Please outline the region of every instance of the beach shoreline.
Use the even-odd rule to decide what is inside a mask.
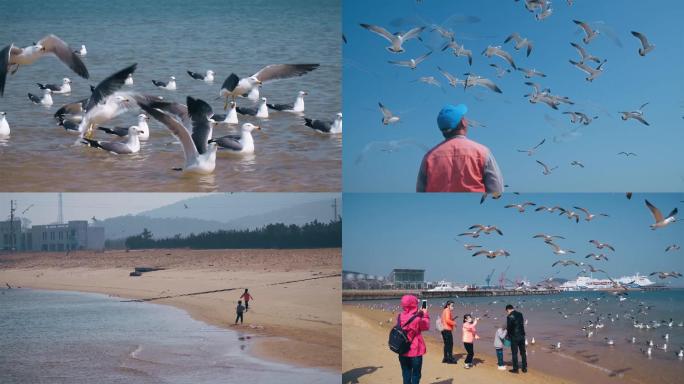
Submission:
[[[441,364],[443,341],[430,331],[424,335],[428,353],[423,358],[422,381],[428,383],[449,384],[466,380],[471,383],[489,383],[502,380],[509,382],[542,383],[579,383],[583,382],[606,383],[621,382],[638,383],[643,381],[631,379],[617,375],[609,375],[595,367],[590,367],[575,359],[560,359],[548,357],[546,348],[540,345],[528,346],[529,371],[525,374],[514,375],[507,372],[511,367],[510,349],[504,349],[504,358],[507,365],[506,371],[497,371],[495,351],[488,333],[490,327],[483,324],[477,329],[483,338],[475,344],[475,367],[469,370],[463,369],[464,349],[461,340],[460,325],[454,333],[454,354],[459,360],[457,365]],[[361,305],[345,304],[342,309],[343,347],[343,384],[352,383],[392,383],[400,380],[401,374],[396,355],[387,349],[387,335],[394,322],[388,321],[397,315],[380,309],[372,309]],[[434,328],[435,317],[431,317],[431,329]]]
[[[68,253],[30,253],[0,254],[0,282],[14,287],[99,293],[122,298],[136,300],[172,296],[150,302],[176,307],[185,311],[193,318],[205,323],[253,335],[254,343],[249,352],[256,357],[297,366],[340,372],[341,350],[341,327],[339,315],[341,311],[341,280],[339,273],[341,266],[341,249],[271,250],[173,250],[112,251],[97,253],[82,251]],[[254,298],[245,317],[245,325],[234,326],[236,304],[243,288],[249,288]],[[129,277],[129,273],[139,266],[153,266],[167,269],[145,273],[140,277]],[[179,295],[231,288],[235,290],[190,296]]]

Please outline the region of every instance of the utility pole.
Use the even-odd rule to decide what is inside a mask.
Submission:
[[[333,207],[334,212],[333,221],[337,221],[338,220],[337,207],[337,200],[335,197],[333,204],[330,206]]]
[[[15,250],[14,231],[14,213],[16,209],[16,207],[15,200],[10,200],[10,236],[9,247],[10,251],[14,251]]]
[[[64,223],[63,214],[63,206],[62,193],[59,193],[58,196],[58,216],[57,220],[58,224],[62,224]]]

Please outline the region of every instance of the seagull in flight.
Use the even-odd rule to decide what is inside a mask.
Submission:
[[[517,151],[519,152],[526,153],[529,155],[527,156],[532,156],[535,151],[543,144],[545,143],[545,137],[542,141],[535,146],[529,149],[523,150],[518,149]]]
[[[225,98],[224,110],[226,110],[228,105],[228,98],[232,98],[233,102],[237,96],[247,97],[253,101],[259,100],[259,94],[258,90],[263,83],[290,78],[301,76],[314,70],[320,66],[320,64],[271,64],[261,69],[256,73],[251,76],[244,78],[238,77],[235,73],[231,73],[222,84],[219,96]]]
[[[453,39],[443,47],[442,51],[446,50],[447,48],[451,48],[453,53],[456,57],[468,57],[468,64],[472,66],[472,50],[467,49],[462,45],[460,45]]]
[[[494,225],[489,226],[480,224],[476,224],[472,226],[467,229],[473,229],[477,228],[477,232],[484,232],[485,234],[489,234],[493,232],[497,232],[499,235],[503,235],[502,231]]]
[[[526,56],[529,57],[533,48],[533,42],[526,38],[522,38],[517,32],[514,32],[505,39],[504,44],[505,44],[512,40],[516,43],[514,46],[515,50],[519,50],[526,47],[527,51]]]
[[[502,49],[501,46],[493,46],[489,45],[481,54],[487,57],[497,56],[503,59],[509,63],[513,69],[518,69],[514,62],[512,56],[507,52]]]
[[[570,265],[579,266],[579,265],[576,261],[569,259],[562,259],[557,261],[552,264],[552,267],[554,267],[557,265],[567,266]]]
[[[464,89],[475,86],[481,86],[486,87],[493,91],[497,93],[502,93],[501,89],[492,81],[490,79],[469,73],[464,74],[467,76],[464,83]]]
[[[667,252],[671,250],[677,251],[680,250],[680,246],[676,244],[673,244],[666,247],[665,252]]]
[[[639,48],[638,52],[640,56],[644,56],[650,52],[654,49],[655,49],[655,45],[649,43],[647,37],[643,34],[639,32],[634,31],[630,31],[632,35],[640,40],[642,46],[643,47]]]
[[[553,242],[553,238],[566,239],[562,236],[556,235],[549,235],[541,233],[534,236],[532,237],[535,238],[543,238],[544,240],[544,242],[549,243]]]
[[[627,157],[633,156],[637,156],[637,154],[633,152],[626,152],[622,151],[617,154],[619,155],[623,154]]]
[[[419,38],[420,33],[426,28],[424,27],[417,27],[412,29],[405,33],[399,32],[392,34],[384,28],[376,25],[361,23],[360,26],[388,40],[391,44],[390,46],[385,48],[390,52],[395,53],[404,53],[403,43],[414,38]]]
[[[583,63],[588,60],[593,61],[598,64],[601,63],[601,59],[588,53],[583,47],[578,44],[571,42],[570,45],[574,47],[578,52],[580,55],[580,63]]]
[[[602,243],[596,240],[591,240],[588,242],[593,244],[599,249],[607,248],[611,250],[611,251],[615,251],[614,247],[607,243]]]
[[[577,209],[583,212],[586,216],[585,220],[588,221],[590,221],[594,219],[597,215],[591,214],[587,209],[581,207],[575,206],[573,208]],[[599,213],[598,216],[608,217],[610,216],[604,213]]]
[[[446,78],[448,82],[452,87],[456,87],[459,85],[465,85],[465,80],[461,80],[447,71],[438,66],[439,67],[437,67],[440,73]]]
[[[671,277],[678,278],[682,276],[682,274],[677,272],[671,271],[673,272],[653,272],[648,275],[651,276],[656,275],[661,279],[665,279],[669,277]]]
[[[640,122],[645,125],[649,126],[650,125],[644,118],[643,108],[649,104],[648,102],[641,105],[638,110],[626,112],[627,111],[620,112],[622,121],[625,121],[631,118],[636,120]]]
[[[429,57],[432,53],[432,51],[430,51],[425,54],[419,57],[415,58],[411,58],[410,60],[390,61],[388,61],[388,63],[400,66],[407,67],[413,70],[415,70],[420,63],[421,63]]]
[[[48,55],[54,55],[74,72],[81,77],[87,79],[89,78],[89,74],[85,65],[79,57],[68,44],[55,35],[51,34],[44,37],[32,45],[24,48],[15,47],[12,42],[0,51],[0,96],[4,96],[4,91],[7,73],[15,74],[20,66],[33,64],[37,60]]]
[[[503,207],[506,208],[515,208],[517,209],[519,213],[524,213],[527,206],[535,206],[536,204],[537,203],[529,202],[525,202],[521,204],[510,204]]]
[[[603,66],[607,61],[606,59],[602,62],[595,68],[590,67],[588,64],[581,62],[576,62],[570,59],[569,62],[576,67],[589,75],[589,76],[584,79],[590,83],[603,73]]]
[[[574,160],[569,164],[575,166],[580,166],[578,167],[584,168],[585,166],[580,162],[576,160]]]
[[[655,223],[650,225],[651,229],[654,230],[658,228],[662,228],[676,221],[675,217],[679,211],[675,208],[664,218],[661,211],[647,200],[645,200],[645,204],[649,209],[654,217]]]
[[[396,123],[400,121],[400,117],[395,115],[380,102],[378,104],[383,116],[382,120],[382,124],[384,125],[388,125]]]
[[[597,261],[604,259],[607,261],[608,261],[608,257],[601,253],[602,254],[589,253],[591,254],[586,255],[585,258],[592,258]]]
[[[588,23],[576,20],[573,20],[573,22],[583,29],[586,35],[582,40],[585,44],[589,44],[592,40],[598,36],[599,32],[600,31],[592,29],[590,25]]]
[[[557,166],[550,168],[544,163],[538,160],[536,162],[542,166],[544,168],[543,173],[545,175],[549,175],[553,172],[552,171],[558,168],[558,166]]]
[[[511,255],[510,254],[509,252],[503,249],[497,249],[499,250],[491,251],[485,250],[481,250],[477,252],[472,255],[473,257],[481,255],[485,255],[488,258],[493,259],[499,256],[503,256],[507,257]]]
[[[553,253],[557,255],[565,255],[569,253],[575,253],[575,251],[568,249],[563,249],[558,245],[552,242],[544,242],[553,248]]]

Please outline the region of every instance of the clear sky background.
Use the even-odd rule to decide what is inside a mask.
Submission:
[[[635,194],[630,201],[622,194],[553,194],[504,195],[500,200],[489,200],[479,205],[480,194],[345,194],[345,219],[343,223],[343,269],[386,277],[393,268],[412,268],[425,269],[427,281],[444,280],[485,285],[484,278],[495,268],[494,282],[509,265],[508,279],[527,278],[534,283],[548,276],[574,279],[579,269],[573,266],[552,268],[551,264],[560,258],[571,258],[577,261],[586,261],[616,277],[638,273],[645,274],[656,271],[678,271],[684,274],[684,250],[665,253],[666,246],[676,243],[683,245],[684,225],[678,222],[654,231],[648,227],[654,221],[644,202],[646,198],[666,215],[675,207],[683,208],[684,194]],[[595,213],[606,213],[611,217],[599,217],[590,222],[581,220],[578,224],[564,216],[529,209],[523,214],[512,208],[505,209],[504,205],[532,201],[539,205],[568,207],[577,206],[586,208]],[[466,251],[463,246],[464,242],[481,245],[486,249],[506,249],[512,254],[506,258],[487,259],[483,256],[472,257],[473,251]],[[563,249],[573,249],[577,253],[568,257],[552,254],[552,248],[539,239],[531,238],[538,232],[566,237],[556,241]],[[503,231],[503,237],[497,234],[483,235],[476,239],[458,235],[474,224],[496,225]],[[598,250],[588,242],[593,239],[613,245],[617,251]],[[609,261],[592,261],[584,258],[591,252],[607,254]],[[680,278],[675,284],[683,285],[684,279]]]
[[[74,220],[90,220],[93,216],[99,220],[126,215],[132,215],[196,197],[223,195],[226,199],[223,206],[220,201],[215,203],[213,210],[224,211],[226,221],[243,216],[263,213],[299,204],[330,198],[339,198],[339,194],[319,193],[217,193],[213,194],[201,193],[63,193],[63,213],[65,221]],[[56,222],[58,213],[58,193],[0,193],[0,220],[8,220],[10,212],[10,200],[16,200],[16,215],[28,218],[34,224],[47,224]],[[203,218],[194,209],[186,211],[173,211],[178,212],[177,216]],[[236,203],[240,205],[240,209],[233,207]]]
[[[684,33],[680,22],[684,17],[684,2],[671,0],[654,3],[638,1],[575,1],[571,7],[564,1],[553,1],[553,15],[540,22],[524,8],[523,2],[490,0],[468,1],[425,0],[421,5],[412,0],[387,0],[383,1],[345,1],[343,29],[348,42],[344,47],[344,109],[347,131],[344,140],[344,192],[415,191],[415,178],[424,152],[417,146],[410,145],[393,152],[369,151],[358,161],[365,147],[371,142],[410,139],[430,148],[443,140],[436,126],[436,114],[445,103],[466,103],[470,109],[468,117],[486,124],[487,128],[471,128],[469,136],[492,150],[512,190],[541,192],[642,191],[684,191],[684,152],[680,150],[684,137],[684,76],[681,69],[684,52]],[[497,57],[488,58],[480,54],[489,44],[499,45],[512,54],[518,67],[535,68],[548,76],[531,80],[551,89],[554,94],[570,97],[577,105],[555,111],[543,104],[531,104],[523,96],[531,90],[521,72],[512,72],[499,80],[490,62],[506,68],[508,63]],[[469,68],[466,57],[454,57],[450,50],[439,52],[444,40],[429,28],[422,34],[423,42],[414,39],[405,44],[406,53],[393,54],[385,50],[389,41],[360,27],[360,22],[383,26],[391,32],[406,31],[412,27],[439,23],[455,31],[457,41],[473,51],[473,65]],[[603,74],[591,84],[584,80],[587,75],[567,62],[580,58],[569,42],[578,42],[592,54],[608,60]],[[498,94],[481,87],[462,89],[449,88],[437,65],[462,79],[464,73],[470,72],[493,79],[504,93]],[[533,41],[534,48],[529,58],[502,41],[514,31]],[[644,110],[650,128],[632,120],[622,121],[617,111],[633,111],[646,102],[651,102]],[[602,33],[587,45],[581,42],[583,35],[572,19],[589,22]],[[572,125],[568,116],[561,113],[567,110],[581,111],[599,118],[588,126]],[[420,56],[433,49],[434,53],[415,70],[388,64],[387,60],[406,60]],[[403,120],[394,126],[383,126],[377,105],[380,100]],[[646,34],[656,49],[644,57],[638,55],[639,41],[629,33],[632,29]],[[546,142],[532,158],[515,150],[533,147],[545,137]],[[415,81],[422,76],[435,76],[442,84],[442,89]],[[543,175],[536,159],[559,168],[547,177]],[[639,156],[627,158],[616,155],[621,151],[635,152]],[[583,170],[569,165],[574,159],[587,165]]]

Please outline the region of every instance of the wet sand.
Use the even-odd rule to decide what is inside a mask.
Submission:
[[[232,291],[162,299],[152,302],[170,305],[186,310],[193,318],[214,325],[252,333],[257,341],[251,351],[261,357],[305,367],[318,367],[339,372],[341,357],[341,298],[340,289],[341,249],[283,250],[176,250],[113,251],[98,253],[81,251],[69,253],[32,253],[0,254],[0,282],[15,287],[102,293],[124,298],[140,299],[232,288],[239,288]],[[236,302],[246,286],[254,297],[246,314],[244,325],[234,326]],[[163,267],[167,270],[144,273],[142,277],[128,277],[133,268],[143,266]],[[303,279],[308,280],[274,285],[278,283]]]
[[[517,376],[496,369],[496,359],[493,344],[494,328],[504,317],[483,319],[477,327],[481,338],[475,345],[475,361],[481,363],[470,371],[462,368],[465,351],[461,342],[460,319],[458,328],[454,333],[454,352],[460,361],[456,366],[441,363],[443,343],[440,336],[434,329],[434,318],[439,309],[431,308],[431,330],[425,333],[428,353],[424,359],[423,372],[424,381],[428,383],[450,383],[465,380],[476,383],[486,383],[504,379],[516,382],[584,383],[647,383],[651,382],[674,383],[672,372],[681,366],[681,361],[664,362],[648,361],[650,375],[643,375],[634,371],[635,364],[643,364],[643,361],[632,361],[632,365],[619,365],[623,369],[609,368],[615,365],[610,358],[624,362],[624,354],[606,352],[606,346],[588,345],[578,350],[579,343],[586,341],[577,336],[576,346],[560,352],[551,351],[548,340],[558,336],[542,330],[543,326],[536,325],[537,344],[528,346],[528,359],[529,371],[527,375]],[[400,369],[395,355],[388,350],[386,345],[387,335],[397,314],[389,311],[381,304],[374,308],[368,302],[361,305],[347,303],[343,307],[343,383],[351,383],[356,376],[360,383],[382,383],[396,382],[400,376]],[[505,349],[505,360],[510,370],[510,349]],[[663,364],[670,367],[667,372]]]

